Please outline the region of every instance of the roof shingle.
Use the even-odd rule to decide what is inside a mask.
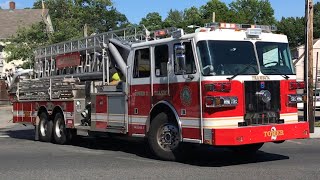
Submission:
[[[0,10],[0,39],[7,39],[16,34],[17,30],[20,28],[30,26],[35,23],[40,22],[43,20],[42,16],[42,12],[46,18],[48,11],[46,8],[45,10],[39,9],[15,9],[13,10]]]

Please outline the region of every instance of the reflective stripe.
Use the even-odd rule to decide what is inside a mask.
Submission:
[[[114,73],[112,76],[112,80],[116,81],[120,81],[120,78],[118,73]]]
[[[238,122],[243,122],[243,117],[239,118],[235,118],[225,120],[227,121],[222,121],[221,118],[205,118],[203,122],[203,127],[206,128],[214,128],[231,127],[238,127]],[[200,119],[181,119],[182,127],[187,127],[200,128]],[[224,117],[223,119],[225,119]]]
[[[16,117],[37,117],[37,112],[29,111],[13,111],[13,116]]]
[[[144,124],[145,125],[147,121],[148,117],[146,116],[131,116],[131,122],[129,123],[136,124]]]
[[[298,113],[289,113],[285,114],[280,114],[280,119],[284,119],[285,123],[288,122],[298,122]]]

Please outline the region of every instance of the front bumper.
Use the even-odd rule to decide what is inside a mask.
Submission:
[[[209,144],[221,146],[228,146],[239,145],[259,143],[266,142],[274,142],[287,140],[294,139],[300,139],[309,138],[309,126],[308,122],[298,122],[300,123],[284,124],[276,124],[270,125],[252,126],[242,127],[226,129],[212,129],[211,133],[211,140],[205,138],[205,142]]]

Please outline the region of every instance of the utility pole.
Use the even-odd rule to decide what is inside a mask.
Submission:
[[[304,91],[307,95],[307,104],[304,105],[304,114],[305,120],[309,120],[310,133],[314,133],[314,120],[315,122],[314,114],[314,110],[313,97],[314,99],[313,87],[314,83],[313,78],[313,0],[306,0],[305,9],[305,15],[306,23],[305,36],[306,34],[305,40],[306,40],[305,44],[305,48],[304,69],[304,79],[306,83],[305,91]]]
[[[216,17],[216,13],[214,11],[212,14],[212,22],[215,22]]]

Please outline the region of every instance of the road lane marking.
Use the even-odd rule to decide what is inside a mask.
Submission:
[[[295,141],[289,140],[286,141],[289,142],[297,144],[302,145],[303,143]]]
[[[11,136],[5,135],[0,135],[0,138],[9,138]]]
[[[147,160],[140,159],[125,157],[116,157],[114,158],[125,160],[130,160],[142,162],[155,163],[159,164],[160,163],[162,162]]]

